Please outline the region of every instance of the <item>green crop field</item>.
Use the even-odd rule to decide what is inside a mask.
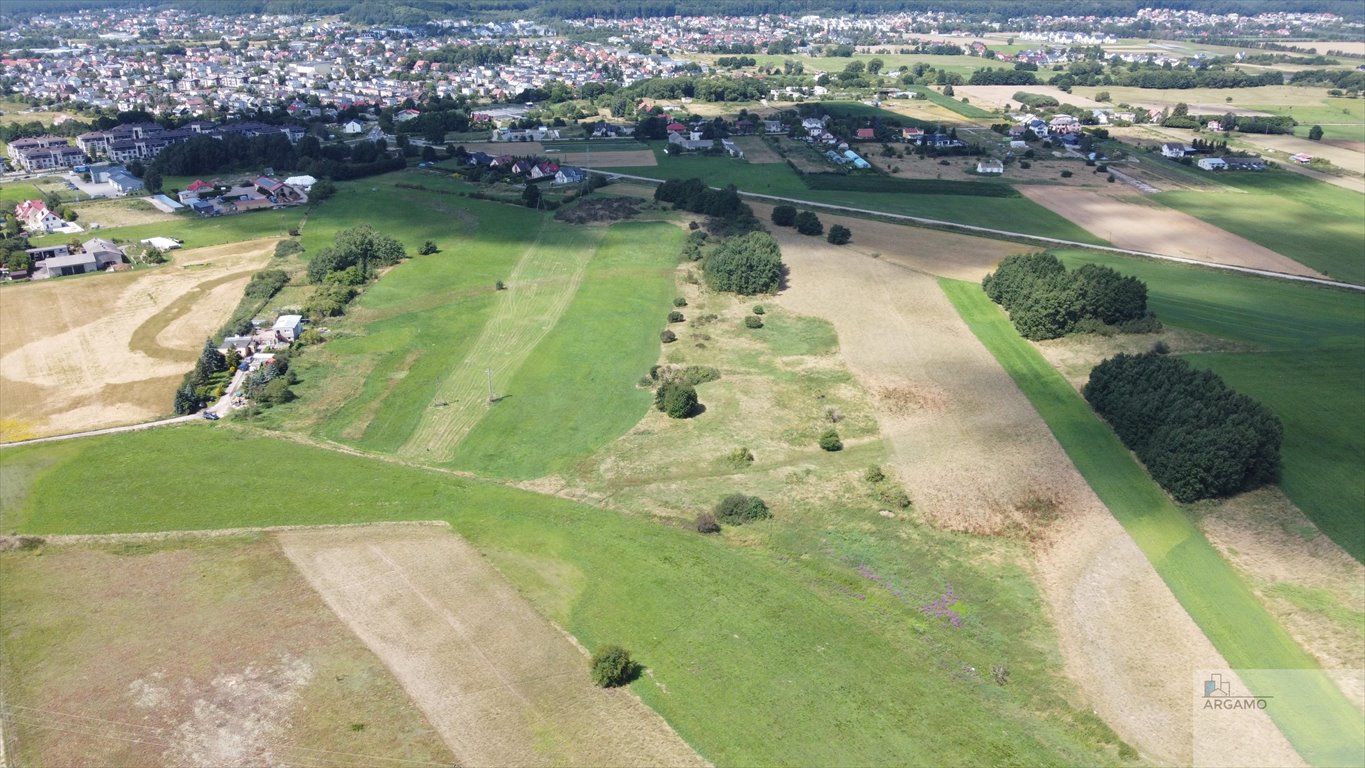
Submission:
[[[1232,189],[1225,191],[1169,191],[1151,195],[1152,199],[1218,226],[1343,281],[1365,285],[1365,196],[1287,172],[1268,171],[1263,173],[1222,174],[1218,179]]]
[[[1005,314],[988,299],[978,284],[943,279],[939,282],[964,320],[1034,405],[1086,480],[1147,556],[1182,605],[1234,669],[1270,670],[1315,669],[1315,662],[1272,617],[1232,567],[1216,551],[1187,515],[1170,500],[1106,425],[1093,412],[1071,385],[1013,328]],[[1254,675],[1246,679],[1253,692],[1278,697],[1270,714],[1295,748],[1311,764],[1356,764],[1365,758],[1365,735],[1359,731],[1359,712],[1324,674],[1300,686],[1265,688],[1268,682]]]
[[[1070,267],[1086,263],[1102,263],[1143,279],[1148,284],[1149,306],[1165,324],[1214,335],[1254,347],[1254,351],[1191,356],[1192,363],[1218,371],[1234,387],[1258,399],[1279,415],[1285,427],[1281,488],[1320,529],[1358,560],[1365,561],[1365,521],[1359,513],[1365,502],[1365,479],[1358,469],[1365,464],[1365,434],[1358,428],[1365,416],[1365,393],[1360,386],[1365,374],[1365,295],[1145,259],[1062,250],[1059,255]]]
[[[492,560],[533,604],[590,648],[610,641],[629,647],[648,670],[631,687],[704,756],[718,764],[907,764],[929,756],[960,764],[1103,764],[1117,762],[1114,737],[1092,714],[1071,709],[1058,694],[1065,687],[1031,581],[1019,566],[978,560],[983,542],[880,519],[797,532],[788,549],[777,536],[769,546],[731,546],[725,537],[703,537],[689,530],[439,472],[316,448],[243,430],[189,426],[7,450],[0,454],[5,503],[0,528],[34,534],[172,530],[444,518]],[[919,611],[951,588],[961,626]],[[233,483],[204,482],[227,469],[270,491],[246,497]],[[1014,674],[1003,688],[989,678],[991,664],[1006,664]],[[148,483],[147,467],[164,468]]]
[[[1323,97],[1320,106],[1310,105],[1291,105],[1277,104],[1250,106],[1246,108],[1292,117],[1299,123],[1295,128],[1295,135],[1306,138],[1313,124],[1323,127],[1323,138],[1330,140],[1336,139],[1365,142],[1365,103],[1358,99]]]
[[[712,186],[733,184],[741,191],[862,208],[869,210],[928,218],[1088,243],[1103,244],[1101,240],[1062,217],[1023,197],[968,197],[931,194],[902,194],[872,191],[848,191],[813,189],[803,181],[803,177],[785,163],[751,164],[728,157],[669,155],[663,151],[663,142],[653,142],[658,166],[610,168],[606,170],[656,179],[699,177]]]
[[[652,391],[634,386],[641,373],[658,359],[658,331],[663,328],[673,293],[673,269],[678,259],[684,233],[672,224],[647,222],[614,224],[588,264],[582,285],[552,331],[538,344],[508,382],[501,383],[497,393],[507,395],[484,415],[460,445],[454,466],[494,475],[523,479],[563,472],[570,462],[591,453],[635,426],[652,401]]]

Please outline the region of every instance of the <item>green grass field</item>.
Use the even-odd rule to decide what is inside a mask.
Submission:
[[[1034,405],[1086,480],[1147,556],[1182,605],[1234,669],[1276,670],[1316,668],[1316,664],[1273,618],[1231,566],[1217,552],[1187,515],[1173,503],[1071,386],[1034,348],[1018,335],[1004,313],[988,299],[978,284],[941,279],[940,284],[964,320]],[[1365,759],[1365,734],[1360,733],[1360,714],[1325,675],[1302,687],[1275,688],[1276,706],[1268,711],[1292,744],[1310,764],[1356,764]],[[1257,694],[1272,695],[1262,680],[1253,675],[1246,681]]]
[[[582,284],[553,330],[538,344],[508,382],[501,383],[498,392],[506,397],[484,415],[460,445],[453,466],[495,476],[527,479],[564,471],[572,461],[587,456],[634,426],[652,402],[652,392],[634,386],[642,372],[658,359],[660,331],[664,326],[673,293],[672,276],[683,239],[682,230],[672,224],[644,222],[613,225],[588,264]]]
[[[6,495],[0,529],[35,534],[165,530],[446,518],[492,560],[537,607],[591,648],[610,641],[629,647],[648,671],[631,687],[706,757],[718,764],[908,764],[928,756],[960,764],[1105,764],[1117,762],[1114,738],[1092,714],[1071,709],[1058,694],[1065,688],[1032,582],[1018,565],[978,561],[985,542],[883,520],[792,532],[791,549],[777,536],[768,546],[731,546],[727,537],[704,537],[688,530],[444,473],[324,450],[235,429],[192,425],[0,452],[0,484]],[[918,607],[938,598],[951,584],[962,626],[923,614]],[[263,491],[246,494],[234,483],[206,482],[228,469]],[[1006,664],[1012,673],[1008,686],[990,680],[991,664]],[[146,482],[149,467],[163,468],[154,484]]]
[[[1250,106],[1246,108],[1292,117],[1300,124],[1295,127],[1295,136],[1306,138],[1313,125],[1320,125],[1323,129],[1323,139],[1337,139],[1355,141],[1365,141],[1365,103],[1358,99],[1324,97],[1320,106],[1310,105],[1268,105]]]
[[[658,166],[612,168],[608,170],[655,179],[699,177],[714,187],[733,184],[742,191],[848,206],[883,212],[922,217],[1088,243],[1103,244],[1101,240],[1062,217],[1023,197],[972,197],[813,189],[803,182],[802,176],[785,163],[751,164],[728,157],[673,155],[665,154],[662,142],[651,143],[658,160]]]
[[[1365,285],[1365,196],[1287,172],[1268,171],[1263,173],[1222,173],[1218,179],[1231,188],[1226,191],[1169,191],[1151,195],[1152,199],[1218,226],[1343,281]]]
[[[96,235],[119,242],[135,243],[145,238],[161,236],[175,237],[184,241],[184,248],[200,248],[260,238],[285,236],[290,228],[297,226],[304,219],[305,211],[301,208],[256,211],[207,219],[184,213],[175,220],[121,227],[113,227],[80,234],[76,237],[84,238]],[[62,243],[71,240],[71,235],[58,233],[31,239],[35,245]]]
[[[1192,363],[1215,370],[1234,387],[1258,399],[1280,416],[1285,428],[1281,488],[1325,533],[1354,557],[1365,562],[1365,521],[1359,513],[1365,501],[1365,478],[1358,469],[1365,464],[1365,434],[1358,428],[1365,416],[1365,393],[1360,386],[1365,374],[1365,295],[1151,260],[1061,250],[1058,255],[1070,266],[1099,262],[1140,278],[1148,284],[1149,306],[1165,324],[1214,335],[1254,347],[1256,351],[1190,356]]]

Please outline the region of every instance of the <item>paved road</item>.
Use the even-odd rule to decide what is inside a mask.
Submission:
[[[1157,259],[1273,278],[1365,292],[1365,286],[1324,279],[1198,260],[1189,258],[1099,245],[946,221],[785,197],[740,191],[742,197],[871,216],[990,236],[1001,236],[1015,240]],[[657,184],[662,183],[661,179],[594,169],[587,169],[591,173]]]
[[[159,427],[207,420],[204,416],[204,412],[212,412],[221,417],[227,415],[232,409],[232,393],[236,392],[245,376],[243,372],[237,371],[221,399],[201,412],[188,415],[179,416],[142,423],[32,439],[5,443],[0,443],[0,449],[18,446],[30,445],[143,430]]]

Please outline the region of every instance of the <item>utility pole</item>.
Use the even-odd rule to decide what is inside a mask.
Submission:
[[[492,381],[491,368],[486,368],[486,372],[488,387],[488,400],[490,403],[494,402],[494,398]]]

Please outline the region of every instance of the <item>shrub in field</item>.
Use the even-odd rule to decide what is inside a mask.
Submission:
[[[292,239],[288,239],[278,242],[273,253],[275,257],[280,258],[304,251],[299,241]]]
[[[687,300],[683,297],[679,296],[673,300],[673,306],[681,308],[687,306],[688,304]]]
[[[727,462],[737,467],[744,467],[750,464],[754,461],[754,454],[746,447],[739,447],[726,456]]]
[[[676,341],[677,337],[673,331],[669,330],[665,330],[660,333],[660,338],[661,342],[666,344]]]
[[[655,401],[656,409],[664,412],[672,418],[678,419],[687,418],[696,410],[698,403],[696,391],[694,386],[680,382],[669,381],[664,383],[656,390]]]
[[[843,445],[837,430],[831,429],[824,432],[819,439],[819,446],[824,450],[830,452],[836,452],[842,450]]]
[[[1260,403],[1229,388],[1215,372],[1193,368],[1186,360],[1153,351],[1138,355],[1120,354],[1095,366],[1083,391],[1084,397],[1111,426],[1123,443],[1141,459],[1154,479],[1177,500],[1184,502],[1232,494],[1278,479],[1283,428],[1279,418]]]
[[[669,323],[676,323],[683,322],[685,318],[682,312],[676,311],[671,311],[668,315],[667,319]]]
[[[771,513],[765,502],[759,497],[740,494],[732,494],[723,498],[714,509],[715,518],[724,524],[738,525],[771,517]]]
[[[631,682],[639,673],[639,665],[633,661],[628,650],[616,645],[606,645],[599,648],[592,656],[590,662],[591,676],[595,684],[601,687],[617,687]]]
[[[429,255],[437,253],[439,249],[433,240],[426,240],[419,250],[419,255]]]
[[[827,236],[827,241],[832,244],[839,245],[847,244],[851,239],[851,230],[841,225],[836,224],[831,226]]]
[[[886,477],[881,467],[877,465],[871,465],[865,473],[864,478],[866,481],[873,484],[882,482]]]
[[[753,232],[746,235],[730,238],[705,260],[704,267],[706,280],[709,286],[716,290],[746,295],[775,292],[780,285],[783,273],[780,249],[773,237],[765,232]]]
[[[763,322],[759,317],[752,315],[744,317],[744,327],[751,329],[759,329],[763,327]]]
[[[495,282],[495,290],[500,291],[507,289],[503,280],[499,280]]]
[[[798,233],[803,235],[814,236],[821,235],[824,231],[823,224],[815,213],[810,211],[802,211],[797,216],[795,220],[795,227]]]
[[[1060,178],[1070,178],[1073,176],[1073,172],[1069,170],[1064,170],[1060,172]]]
[[[713,514],[709,512],[702,512],[695,519],[694,526],[698,533],[707,534],[719,533],[721,529]]]
[[[789,227],[794,225],[797,215],[797,211],[793,206],[787,205],[779,205],[774,208],[771,215],[772,222],[778,226]]]
[[[765,308],[761,305],[755,305],[752,309],[752,313],[756,315],[761,315],[765,314]]]

